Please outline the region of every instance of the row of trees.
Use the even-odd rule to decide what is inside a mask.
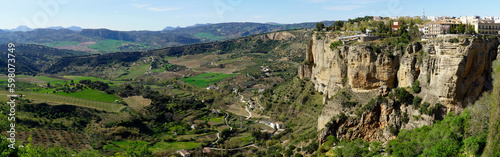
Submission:
[[[316,29],[314,30],[318,31],[321,31],[326,28],[326,31],[333,31],[342,30],[340,29],[344,27],[344,22],[342,21],[335,21],[333,25],[331,26],[325,26],[325,24],[321,22],[316,24]]]

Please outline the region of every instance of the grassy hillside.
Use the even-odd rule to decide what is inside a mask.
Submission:
[[[194,36],[202,39],[208,39],[209,41],[213,41],[220,40],[226,37],[222,36],[216,36],[210,33],[196,33],[198,34],[194,34]]]
[[[304,54],[302,53],[305,49],[305,41],[309,38],[310,34],[303,30],[296,30],[277,33],[289,33],[291,37],[287,40],[270,40],[264,35],[258,35],[242,38],[225,41],[176,47],[165,48],[144,52],[110,53],[112,54],[75,57],[65,57],[59,60],[43,72],[52,74],[77,75],[100,77],[105,76],[110,79],[135,79],[146,76],[150,66],[155,62],[159,63],[162,60],[168,60],[169,63],[186,66],[196,72],[228,73],[243,69],[248,66],[258,62],[260,64],[268,62],[271,63],[277,60],[299,63],[303,61]],[[152,69],[153,75],[157,75],[163,72],[166,65]],[[182,76],[192,72],[181,73],[171,75]]]
[[[230,77],[236,76],[238,74],[231,74],[213,73],[204,73],[198,75],[186,78],[183,78],[183,81],[194,85],[202,88],[206,87],[211,84],[215,83],[223,79]]]
[[[82,98],[78,98],[75,96],[70,96],[59,94],[34,93],[28,92],[18,92],[21,94],[25,95],[25,98],[33,100],[38,103],[43,102],[50,104],[57,105],[65,104],[78,106],[90,108],[107,111],[112,112],[117,112],[121,110],[124,106],[120,104],[116,103],[105,102],[101,101],[89,100],[88,97]],[[2,91],[0,94],[1,96],[6,98],[9,93],[7,92]],[[78,96],[86,96],[81,94]]]
[[[55,93],[55,94],[60,95],[67,96],[84,99],[92,100],[110,103],[115,103],[115,100],[120,100],[120,98],[112,94],[107,94],[101,91],[96,90],[92,89],[87,89],[89,90],[85,90],[72,93],[67,93],[60,91]]]
[[[146,45],[128,41],[118,40],[111,39],[108,39],[104,40],[100,40],[95,44],[88,47],[89,48],[102,52],[112,52],[125,51],[142,50],[149,49],[149,46],[146,46]]]
[[[86,55],[86,52],[73,51],[67,50],[62,50],[45,46],[29,44],[17,44],[15,49],[16,61],[16,74],[35,74],[39,73],[55,61],[63,57],[74,56]],[[0,73],[7,73],[7,66],[5,66],[0,68]],[[0,49],[7,50],[8,46],[5,44],[0,44]],[[0,63],[6,65],[7,63],[6,57],[2,59],[0,59]],[[2,51],[5,56],[7,51]]]
[[[49,44],[47,44],[44,46],[53,47],[62,46],[75,45],[79,44],[81,42],[75,41],[55,41]]]

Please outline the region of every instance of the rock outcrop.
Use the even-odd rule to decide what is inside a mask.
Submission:
[[[358,43],[330,48],[330,44],[338,39],[333,35],[324,35],[326,36],[313,38],[309,44],[307,50],[306,59],[307,63],[299,67],[299,78],[309,78],[314,84],[316,90],[324,93],[327,99],[333,97],[341,90],[347,88],[351,91],[360,93],[374,91],[378,91],[380,87],[391,89],[399,87],[410,87],[417,79],[420,83],[421,92],[417,95],[430,104],[440,103],[446,107],[447,112],[454,111],[459,112],[476,100],[482,92],[492,89],[492,62],[497,58],[499,47],[499,38],[470,38],[450,39],[435,39],[411,44],[406,47],[379,42]],[[367,121],[366,117],[374,117],[369,114],[358,117],[358,121],[346,121],[338,124],[348,128],[356,126],[351,135],[343,135],[347,138],[354,137],[370,140],[377,140],[390,138],[382,134],[376,137],[366,137],[376,132],[366,132],[355,135],[356,131],[363,130],[364,124],[372,129],[387,130],[388,123],[395,120],[389,117],[394,111],[390,108],[384,108],[382,104],[381,111],[377,121],[373,121],[376,117]],[[318,120],[318,130],[323,129],[330,119],[339,113],[337,109],[341,108],[339,102],[325,101],[325,106]],[[409,126],[401,125],[400,128],[412,129],[427,124],[432,124],[433,118],[428,118],[426,122],[413,123],[410,119]],[[418,111],[402,108],[405,112],[418,114]],[[392,118],[397,119],[401,114]]]

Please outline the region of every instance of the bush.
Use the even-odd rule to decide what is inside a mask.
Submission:
[[[377,102],[375,98],[374,100],[373,97],[367,104],[363,106],[362,110],[364,111],[368,111],[373,109],[375,106]]]
[[[407,113],[403,113],[402,119],[401,119],[403,123],[408,123],[409,122],[409,118]]]
[[[464,148],[464,135],[466,135],[465,130],[468,119],[468,113],[463,111],[461,116],[457,116],[450,113],[442,121],[438,121],[432,126],[422,126],[421,128],[417,128],[413,130],[407,130],[401,131],[396,139],[389,141],[387,149],[390,155],[395,156],[459,156],[460,150]],[[470,150],[477,150],[474,143],[481,143],[471,139],[468,141]]]
[[[417,79],[412,85],[412,90],[414,93],[418,93],[421,91],[420,84],[420,83]]]
[[[422,100],[423,99],[418,96],[416,96],[413,100],[412,104],[414,107],[415,108],[419,108],[420,106],[420,104]]]
[[[341,103],[341,106],[344,108],[349,108],[356,107],[359,103],[355,101],[345,101]]]
[[[486,145],[486,134],[481,134],[483,135],[473,136],[469,137],[464,140],[464,147],[465,151],[469,154],[473,154],[479,156],[481,155]]]
[[[336,155],[341,156],[345,156],[349,157],[354,156],[366,156],[366,155],[371,152],[368,150],[369,146],[369,144],[361,139],[356,139],[356,140],[349,142],[343,141],[342,140],[341,145],[345,147],[338,148],[334,150]]]
[[[381,96],[377,96],[377,98],[372,98],[366,105],[362,107],[362,111],[369,111],[373,110],[376,105],[380,103],[388,101],[383,97]]]
[[[339,41],[334,42],[330,44],[330,48],[332,51],[338,47],[338,46],[342,46],[343,45],[342,41],[339,40]]]
[[[422,103],[419,109],[419,111],[421,114],[425,114],[430,115],[433,113],[431,112],[433,111],[429,110],[430,103],[426,102],[425,102],[423,103]]]
[[[317,141],[312,141],[308,146],[303,149],[308,153],[311,154],[316,151],[319,147],[319,145]]]
[[[390,133],[393,135],[397,136],[399,132],[400,131],[396,128],[398,127],[392,126],[390,126],[389,129]]]
[[[407,91],[403,88],[397,88],[393,91],[396,93],[394,93],[399,102],[408,103],[412,99],[412,95]]]

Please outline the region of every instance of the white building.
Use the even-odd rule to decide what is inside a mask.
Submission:
[[[432,21],[434,21],[438,19],[436,16],[427,16],[426,19],[428,19]]]

